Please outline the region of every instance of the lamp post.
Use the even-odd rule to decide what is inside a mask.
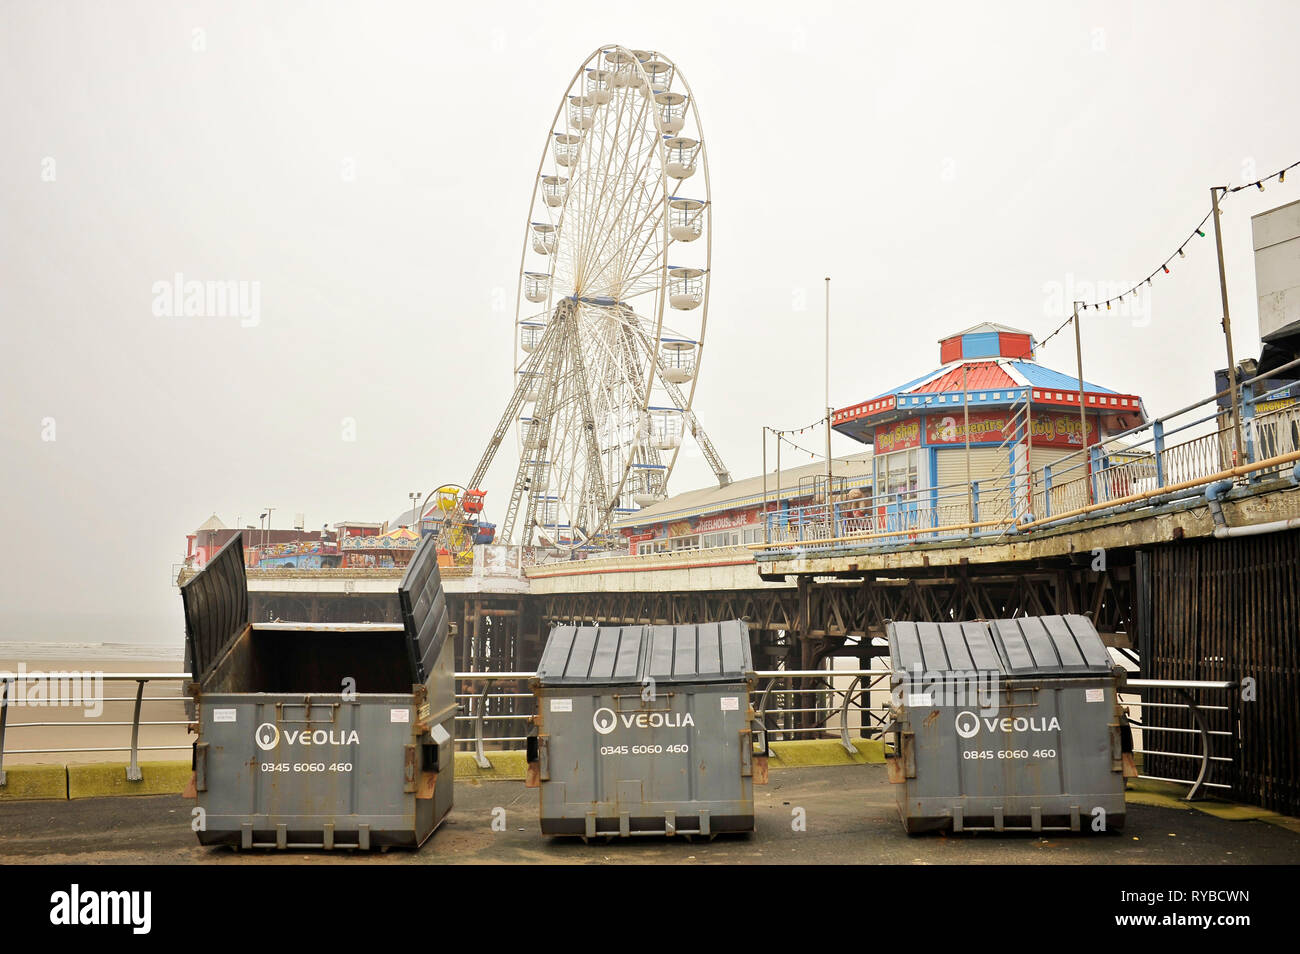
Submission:
[[[1222,326],[1225,337],[1228,365],[1228,375],[1231,398],[1234,438],[1232,465],[1237,466],[1243,463],[1241,456],[1242,449],[1241,414],[1230,320],[1225,268],[1221,235],[1219,200],[1221,194],[1227,192],[1227,187],[1211,187],[1211,194],[1222,308]]]
[[[832,408],[829,399],[830,335],[830,320],[829,301],[831,280],[829,276],[824,279],[825,283],[825,396],[826,418],[826,471],[827,479],[826,500],[828,527],[829,534],[834,537],[832,493],[833,485],[831,447]]]
[[[1088,452],[1088,431],[1086,421],[1084,389],[1084,381],[1082,372],[1081,343],[1079,321],[1079,306],[1084,303],[1076,300],[1073,304],[1073,321],[1076,347],[1077,376],[1079,391],[1079,410],[1081,425],[1081,443],[1085,460],[1085,466],[1090,467]],[[1094,503],[1093,494],[1092,479],[1085,480],[1089,504]]]
[[[968,499],[967,522],[973,522],[974,506],[971,460],[969,406],[968,366],[965,361],[963,354],[962,377],[965,460],[967,493]],[[932,475],[930,483],[934,486],[937,482]]]
[[[781,479],[782,475],[781,466],[781,446],[783,438],[783,432],[779,430],[773,429],[776,439],[776,509],[783,527],[785,519],[783,514],[782,501],[782,488]]]

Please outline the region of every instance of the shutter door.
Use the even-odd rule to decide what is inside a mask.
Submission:
[[[979,484],[980,496],[978,509],[980,521],[1004,519],[1007,509],[1006,477],[1009,457],[1007,449],[984,447],[970,450],[970,478]],[[949,448],[941,447],[936,450],[937,474],[936,485],[941,488],[939,520],[944,525],[970,523],[970,516],[965,488],[967,483],[966,454],[963,446]]]

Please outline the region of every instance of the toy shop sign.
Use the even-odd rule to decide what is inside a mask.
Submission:
[[[919,446],[921,442],[921,423],[919,419],[913,419],[890,424],[877,426],[874,437],[874,454],[879,455]]]

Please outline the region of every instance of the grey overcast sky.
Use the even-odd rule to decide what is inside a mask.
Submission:
[[[0,638],[180,640],[179,598],[168,577],[190,531],[211,514],[249,524],[269,504],[280,527],[303,511],[309,525],[395,516],[411,491],[466,479],[510,392],[516,274],[536,163],[569,76],[593,49],[608,43],[666,51],[690,78],[707,132],[715,213],[709,331],[695,408],[736,476],[758,472],[761,425],[796,426],[820,416],[823,399],[822,280],[833,276],[831,402],[848,405],[938,366],[938,337],[986,319],[1046,334],[1081,290],[1139,280],[1171,252],[1208,207],[1209,186],[1252,179],[1300,159],[1295,47],[1300,9],[1294,2],[1196,3],[609,3],[44,2],[5,0],[0,5],[0,519],[6,551],[0,579]],[[1154,415],[1209,394],[1224,353],[1212,239],[1197,240],[1131,316],[1089,314],[1082,331],[1087,376],[1107,386],[1139,392]],[[1279,187],[1240,193],[1225,205],[1224,238],[1238,355],[1259,353],[1249,216],[1300,197],[1300,171]],[[153,285],[173,277],[260,282],[260,322],[155,316]],[[694,453],[672,478],[677,492],[709,483],[708,468]],[[510,464],[498,464],[487,482],[490,519],[500,518]],[[1045,365],[1072,371],[1074,342],[1063,334],[1040,354]],[[343,440],[342,420],[355,420],[355,441]],[[837,436],[837,455],[859,446]]]

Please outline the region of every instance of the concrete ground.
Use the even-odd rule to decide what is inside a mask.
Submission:
[[[768,863],[1027,864],[1300,864],[1300,833],[1255,819],[1229,819],[1175,804],[1131,804],[1124,832],[1105,835],[905,835],[898,820],[893,791],[880,764],[782,769],[772,773],[770,784],[756,788],[757,831],[752,835],[721,837],[712,842],[654,839],[586,843],[541,837],[537,823],[537,793],[516,781],[458,780],[454,812],[420,850],[367,854],[323,851],[245,852],[200,847],[188,825],[193,802],[174,795],[7,802],[0,805],[0,858],[9,863],[242,864],[291,863],[476,864]],[[494,831],[490,823],[495,809],[505,809],[506,830]],[[803,809],[806,831],[794,831],[795,809]]]

